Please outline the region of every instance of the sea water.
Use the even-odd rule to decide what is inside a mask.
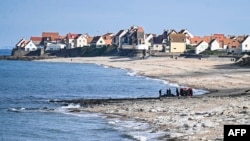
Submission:
[[[134,140],[157,140],[156,137],[161,135],[161,133],[152,132],[150,127],[147,123],[135,121],[133,119],[125,121],[118,118],[107,118],[100,113],[72,113],[67,110],[69,108],[77,108],[80,106],[71,104],[67,106],[56,103],[50,103],[49,100],[79,99],[80,98],[113,98],[136,97],[158,97],[158,89],[164,89],[170,87],[176,88],[164,81],[149,79],[145,77],[137,76],[136,73],[120,69],[116,69],[92,64],[54,63],[30,61],[6,61],[2,60],[0,63],[0,140],[7,141],[57,141],[98,141],[107,140],[118,141],[123,140],[127,141]],[[197,95],[203,91],[196,91]]]

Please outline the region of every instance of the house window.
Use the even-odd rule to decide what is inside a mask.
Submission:
[[[32,46],[32,44],[29,45]]]
[[[78,41],[81,42],[81,40]]]
[[[102,41],[99,42],[102,43]]]
[[[173,49],[176,50],[176,48]]]
[[[247,47],[247,44],[244,46]]]

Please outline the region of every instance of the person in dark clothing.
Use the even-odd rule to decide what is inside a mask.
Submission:
[[[179,96],[179,91],[177,87],[176,90],[176,96]]]
[[[186,96],[190,96],[190,89],[186,89]]]
[[[181,88],[180,91],[180,95],[183,96],[184,96],[183,92],[183,88]]]
[[[189,88],[191,98],[193,96],[193,92],[192,88]]]
[[[159,93],[159,97],[163,96],[162,95],[162,90],[160,88]]]
[[[171,89],[169,87],[169,97],[171,94]]]

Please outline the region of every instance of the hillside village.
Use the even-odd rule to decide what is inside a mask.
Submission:
[[[215,34],[207,36],[202,37],[194,35],[186,29],[182,29],[181,31],[171,30],[164,30],[162,34],[158,35],[151,33],[145,33],[143,27],[137,26],[132,26],[128,29],[122,29],[116,33],[107,33],[103,35],[91,36],[88,34],[69,33],[65,35],[61,35],[57,32],[42,32],[42,35],[38,37],[32,35],[29,40],[23,38],[19,41],[17,43],[14,50],[24,52],[23,55],[28,54],[26,53],[39,50],[43,50],[43,52],[50,51],[54,51],[88,47],[99,48],[113,46],[117,47],[118,51],[130,50],[147,51],[147,53],[158,52],[173,54],[177,54],[186,53],[188,50],[193,49],[193,54],[200,54],[205,51],[222,51],[227,53],[242,54],[240,53],[250,52],[250,36],[246,35],[239,36],[219,34]]]

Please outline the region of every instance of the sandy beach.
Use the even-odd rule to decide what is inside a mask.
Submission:
[[[112,67],[126,69],[134,71],[139,75],[165,80],[171,83],[176,83],[182,86],[187,86],[195,88],[204,89],[210,91],[210,93],[200,96],[191,98],[181,97],[179,100],[177,97],[173,98],[164,98],[147,102],[141,101],[120,103],[105,105],[93,105],[90,107],[85,107],[80,110],[91,112],[98,112],[110,115],[121,115],[122,117],[145,121],[152,125],[156,131],[163,131],[167,134],[161,139],[164,140],[167,138],[177,138],[181,140],[223,140],[223,125],[228,124],[250,124],[250,104],[249,99],[250,81],[250,68],[239,67],[233,64],[230,58],[225,59],[215,58],[190,59],[184,58],[152,57],[145,60],[138,60],[130,58],[110,57],[96,57],[82,58],[78,58],[59,58],[43,60],[41,61],[56,62],[81,63],[92,63]]]

